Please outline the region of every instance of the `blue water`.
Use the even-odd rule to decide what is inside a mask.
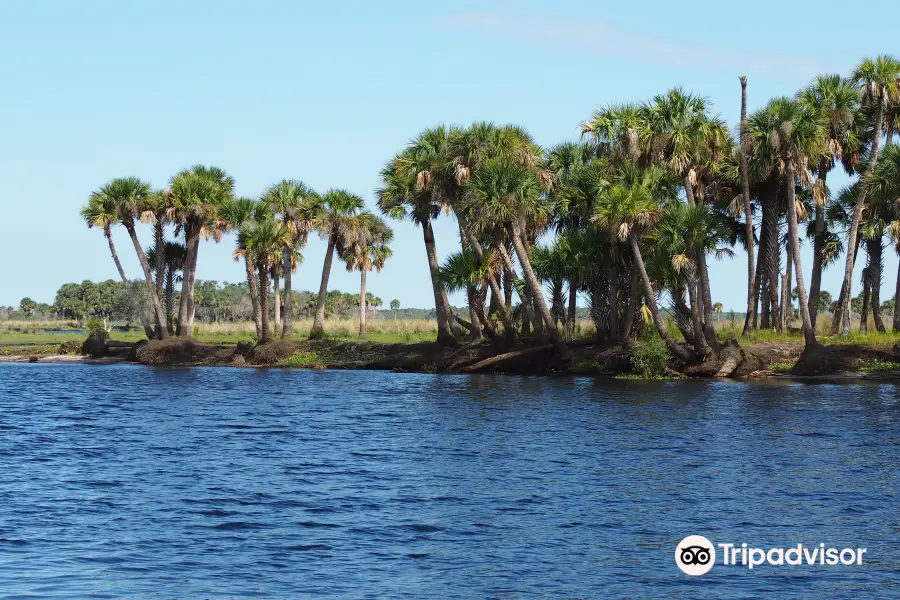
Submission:
[[[900,403],[894,386],[709,383],[637,383],[566,379],[344,372],[0,364],[0,598],[458,598],[462,599],[727,598],[892,598],[900,596],[900,503]],[[698,579],[680,573],[674,562],[674,546],[687,534],[764,547],[825,544],[869,548],[863,565],[850,567],[716,567]]]

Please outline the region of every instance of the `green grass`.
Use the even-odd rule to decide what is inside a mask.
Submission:
[[[777,361],[779,362],[774,362],[769,365],[769,370],[779,373],[785,373],[789,372],[794,366],[794,361]]]
[[[873,359],[871,360],[867,360],[859,361],[856,366],[859,371],[868,373],[900,370],[900,363],[891,361],[884,361],[877,359]]]

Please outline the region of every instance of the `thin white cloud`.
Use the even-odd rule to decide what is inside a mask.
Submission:
[[[822,73],[841,72],[841,67],[815,57],[755,49],[721,49],[690,41],[655,38],[611,23],[561,20],[548,15],[508,15],[496,13],[468,13],[450,17],[442,21],[443,25],[459,28],[474,34],[490,38],[502,38],[542,45],[564,51],[601,56],[614,56],[649,64],[677,68],[729,71],[735,74],[762,74],[776,78],[811,77]]]

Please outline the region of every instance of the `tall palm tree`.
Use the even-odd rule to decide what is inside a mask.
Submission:
[[[261,320],[261,329],[259,337],[259,343],[264,344],[272,339],[272,333],[269,324],[269,291],[270,283],[269,278],[273,265],[281,260],[283,248],[291,243],[291,234],[281,223],[277,221],[269,214],[260,219],[253,219],[244,223],[239,230],[238,239],[238,246],[235,252],[235,257],[244,256],[249,256],[257,271],[259,279],[259,300]]]
[[[564,360],[571,356],[571,352],[562,337],[544,298],[540,285],[531,265],[529,254],[523,239],[524,234],[522,225],[535,215],[548,210],[547,202],[542,198],[539,181],[528,169],[507,159],[491,159],[475,170],[464,185],[465,195],[462,213],[468,220],[485,219],[500,226],[506,233],[513,247],[531,297],[558,354]]]
[[[669,334],[656,303],[656,295],[649,277],[640,246],[640,238],[646,230],[659,220],[661,213],[660,203],[672,202],[674,197],[664,170],[658,167],[651,167],[645,170],[636,171],[633,177],[628,177],[604,190],[596,207],[593,220],[602,226],[616,232],[618,237],[629,242],[640,278],[644,288],[644,296],[656,329],[674,356],[686,363],[695,362],[695,356],[684,347],[676,343]]]
[[[836,162],[846,158],[845,163],[849,164],[850,158],[859,152],[860,140],[857,134],[856,117],[859,113],[859,97],[854,84],[838,75],[818,76],[810,86],[798,94],[798,100],[825,123],[823,146],[824,151],[813,166],[818,177],[812,187],[812,194],[815,206],[815,234],[813,249],[813,261],[809,295],[809,308],[811,323],[815,328],[817,316],[827,233],[825,229],[825,217],[828,194],[826,183],[827,175],[834,167]]]
[[[355,243],[361,232],[360,222],[357,218],[364,205],[362,198],[345,190],[331,189],[323,197],[323,213],[317,225],[320,236],[327,240],[327,245],[317,302],[317,309],[309,339],[320,339],[324,333],[325,308],[328,290],[328,282],[335,251],[342,253],[344,248]]]
[[[748,258],[748,293],[747,308],[743,330],[743,335],[748,335],[752,326],[757,307],[756,280],[756,271],[754,263],[754,233],[750,185],[748,148],[752,142],[748,128],[747,113],[747,76],[740,76],[741,90],[741,108],[739,141],[738,141],[740,161],[741,192],[742,196],[745,222],[745,242]]]
[[[360,232],[353,243],[346,246],[341,254],[341,259],[345,262],[348,271],[359,271],[361,280],[359,302],[360,317],[359,326],[359,337],[366,337],[367,296],[366,287],[366,273],[374,269],[379,273],[392,253],[389,245],[393,238],[393,232],[382,219],[368,212],[363,212],[358,216]]]
[[[225,202],[219,207],[218,216],[226,230],[239,230],[252,221],[264,218],[266,211],[262,210],[262,203],[246,198],[235,198]],[[252,254],[247,251],[247,239],[242,239],[239,234],[238,247],[232,257],[236,260],[244,257],[246,276],[254,319],[257,340],[262,339],[263,325],[259,291],[257,283],[256,265]]]
[[[778,98],[769,103],[768,109],[772,117],[772,127],[768,134],[769,143],[780,158],[784,174],[786,194],[786,209],[788,225],[788,242],[790,250],[790,258],[794,265],[797,292],[806,348],[817,345],[815,330],[811,323],[808,300],[802,268],[799,240],[798,217],[798,204],[795,193],[795,187],[798,180],[802,183],[809,178],[806,166],[808,157],[822,155],[825,136],[826,123],[820,114],[812,111],[800,102],[787,98]]]
[[[408,218],[421,227],[423,236],[435,304],[435,311],[438,329],[437,342],[441,344],[451,344],[456,342],[458,334],[453,315],[446,292],[442,286],[438,271],[439,267],[432,222],[445,207],[439,202],[434,201],[431,190],[416,188],[417,173],[407,167],[412,159],[410,150],[406,150],[397,156],[381,170],[381,185],[376,192],[378,206],[382,213],[396,219]]]
[[[155,287],[147,258],[136,233],[136,220],[139,216],[139,209],[147,200],[152,193],[150,185],[135,177],[116,178],[102,186],[96,194],[105,197],[115,208],[119,222],[125,227],[132,241],[144,274],[146,284],[157,322],[166,323],[165,315],[160,298]],[[168,332],[165,328],[161,328],[155,337],[162,339],[168,338]]]
[[[850,332],[850,309],[852,278],[855,256],[851,249],[855,247],[863,208],[868,192],[867,180],[876,167],[878,161],[883,131],[883,116],[886,103],[899,101],[900,97],[900,61],[891,56],[883,55],[872,59],[866,58],[855,69],[852,78],[859,85],[860,95],[864,104],[875,105],[875,110],[872,125],[874,132],[866,168],[853,214],[848,237],[845,271],[841,292],[841,304],[834,317],[832,328],[843,335]]]
[[[88,203],[81,209],[81,215],[89,228],[97,227],[101,228],[109,246],[110,252],[120,277],[123,282],[127,287],[131,286],[119,259],[111,233],[111,226],[119,222],[119,217],[117,208],[113,198],[101,192],[93,192],[90,197]],[[151,338],[155,335],[153,329],[150,325],[143,307],[139,305],[138,310],[140,319],[146,335]]]
[[[263,200],[270,205],[272,211],[290,233],[292,238],[292,246],[284,248],[281,266],[279,272],[283,275],[284,281],[283,304],[284,302],[282,338],[289,337],[293,331],[292,290],[292,274],[297,261],[295,255],[307,242],[309,232],[315,228],[322,214],[323,206],[321,197],[301,181],[284,179],[268,188],[263,195]],[[276,330],[278,326],[276,318]]]
[[[173,176],[170,182],[174,214],[184,234],[187,251],[179,308],[178,333],[181,337],[192,335],[194,311],[194,292],[200,237],[219,236],[218,208],[233,196],[234,188],[234,180],[220,168],[197,165]]]

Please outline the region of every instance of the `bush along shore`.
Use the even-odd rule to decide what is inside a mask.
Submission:
[[[546,375],[575,375],[642,380],[664,379],[725,378],[740,380],[764,378],[900,380],[900,344],[893,343],[893,334],[877,336],[863,343],[829,343],[812,373],[800,359],[803,353],[802,339],[757,340],[742,347],[725,342],[715,359],[702,363],[684,363],[671,354],[662,339],[650,336],[624,345],[583,339],[568,345],[571,359],[560,361],[553,345],[536,340],[522,340],[512,351],[504,343],[488,342],[450,346],[433,342],[386,343],[324,339],[275,340],[260,344],[249,342],[208,342],[188,337],[130,342],[113,340],[102,330],[91,333],[84,341],[70,340],[60,345],[42,344],[0,346],[0,362],[26,362],[108,364],[122,362],[159,366],[210,366],[327,369],[362,369],[430,373],[500,373]]]

